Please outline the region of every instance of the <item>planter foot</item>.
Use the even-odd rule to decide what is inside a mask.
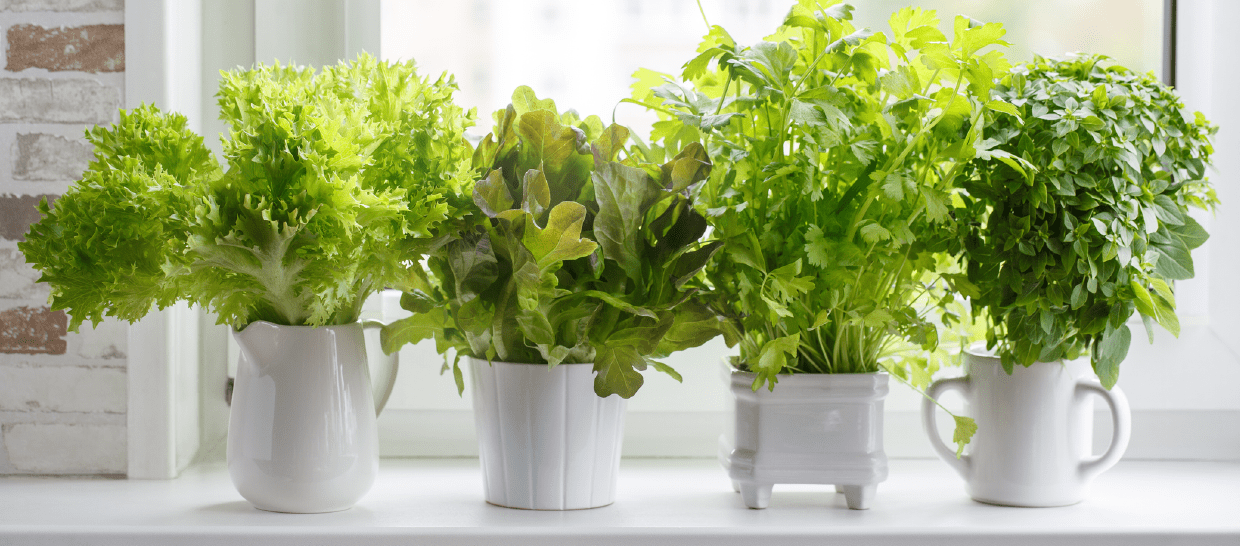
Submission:
[[[738,493],[742,491],[741,484],[742,483],[738,480],[733,479],[731,482],[733,490]]]
[[[864,510],[869,509],[872,500],[876,493],[877,485],[872,483],[871,485],[845,485],[841,486],[837,485],[837,491],[841,491],[845,496],[847,505],[850,509],[859,510]]]
[[[746,506],[752,509],[763,509],[767,508],[773,487],[773,484],[759,484],[740,482],[740,492]]]
[[[845,493],[845,486],[836,484],[834,487],[836,493]]]

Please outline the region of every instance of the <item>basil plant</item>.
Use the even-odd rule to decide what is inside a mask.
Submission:
[[[1176,336],[1180,328],[1175,312],[1174,281],[1194,277],[1191,250],[1203,244],[1208,234],[1189,213],[1190,208],[1211,209],[1218,201],[1205,173],[1213,150],[1208,139],[1218,130],[1199,113],[1189,115],[1175,92],[1152,77],[1112,64],[1106,57],[1094,55],[1055,59],[1039,58],[1013,69],[996,89],[1000,99],[1015,106],[1015,111],[988,112],[984,139],[976,145],[977,155],[961,185],[968,191],[954,211],[963,244],[958,254],[967,274],[954,279],[954,288],[971,299],[974,315],[985,317],[986,345],[999,351],[1004,368],[1088,355],[1104,387],[1114,386],[1132,338],[1127,319],[1139,312],[1152,343],[1154,321]]]
[[[651,367],[681,379],[673,369],[655,360],[672,352],[696,346],[716,336],[721,326],[715,315],[694,297],[699,287],[698,273],[721,244],[699,242],[706,229],[706,219],[695,210],[690,190],[712,171],[702,146],[689,146],[663,165],[644,162],[643,155],[626,153],[629,131],[618,125],[604,126],[596,116],[581,119],[574,111],[559,112],[552,100],[539,100],[528,87],[519,87],[508,107],[495,113],[495,129],[479,143],[472,159],[478,180],[473,185],[476,223],[441,241],[428,258],[429,276],[416,266],[409,273],[422,284],[404,294],[401,305],[414,315],[387,326],[381,339],[388,353],[404,344],[434,337],[440,353],[456,350],[452,367],[459,391],[464,388],[459,362],[461,357],[534,364],[594,363],[596,395],[630,397],[643,385],[641,372]]]

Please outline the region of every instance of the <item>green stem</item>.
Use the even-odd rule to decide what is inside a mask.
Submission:
[[[697,0],[696,2],[703,20],[707,28],[708,34],[712,28],[708,20],[700,0]]]

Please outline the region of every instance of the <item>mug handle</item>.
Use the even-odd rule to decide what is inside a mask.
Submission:
[[[380,355],[382,366],[379,367],[383,377],[377,378],[372,377],[372,391],[377,416],[381,413],[392,393],[399,366],[399,352],[388,354],[384,353],[379,342],[379,338],[377,334],[372,336],[366,336],[367,359]],[[363,320],[362,324],[363,330],[384,328],[385,324],[377,320]],[[376,369],[372,364],[371,369]]]
[[[930,440],[931,445],[938,456],[967,480],[972,471],[971,458],[967,455],[962,455],[958,458],[955,451],[947,447],[941,440],[935,419],[936,402],[942,393],[953,390],[959,391],[966,398],[970,395],[971,385],[968,377],[943,379],[935,381],[927,388],[922,406],[923,427]]]
[[[1107,403],[1110,407],[1114,432],[1111,444],[1105,453],[1097,457],[1090,457],[1080,464],[1078,471],[1082,480],[1090,480],[1111,467],[1118,462],[1126,450],[1130,439],[1131,427],[1130,408],[1126,397],[1121,389],[1117,386],[1108,391],[1097,380],[1088,379],[1078,382],[1076,389],[1078,397],[1092,393],[1099,394]]]

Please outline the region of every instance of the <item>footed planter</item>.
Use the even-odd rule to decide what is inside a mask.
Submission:
[[[878,484],[887,478],[888,462],[883,447],[883,401],[888,392],[888,374],[884,372],[864,374],[807,374],[781,375],[773,391],[766,389],[752,390],[755,374],[733,370],[731,378],[734,411],[720,440],[719,459],[747,506],[756,509],[766,509],[774,484],[835,484],[837,492],[843,493],[849,509],[869,509]]]
[[[1007,506],[1044,507],[1076,504],[1085,497],[1090,481],[1118,461],[1127,447],[1130,433],[1129,405],[1118,386],[1106,391],[1098,381],[1087,360],[1038,362],[1028,367],[1016,365],[1011,376],[1004,371],[999,358],[972,349],[965,353],[965,377],[937,381],[930,386],[923,404],[923,424],[938,455],[964,478],[968,494],[976,501]],[[978,429],[965,454],[960,458],[940,440],[934,416],[934,399],[948,390],[958,390],[966,400],[965,413],[975,419]],[[1114,428],[1111,446],[1101,457],[1091,457],[1094,406],[1093,395],[1099,395],[1110,405]]]
[[[568,510],[601,507],[613,503],[621,451],[626,400],[614,395],[600,399],[594,392],[593,364],[561,364],[549,369],[547,365],[494,362],[470,358],[472,392],[486,502],[503,507],[542,510]]]
[[[378,445],[376,414],[361,323],[325,327],[285,326],[259,321],[234,334],[241,350],[230,413],[227,452],[228,471],[238,492],[256,508],[269,511],[295,513],[333,512],[350,508],[372,487],[378,468]],[[384,367],[395,374],[394,361]],[[389,377],[382,384],[391,385]]]

